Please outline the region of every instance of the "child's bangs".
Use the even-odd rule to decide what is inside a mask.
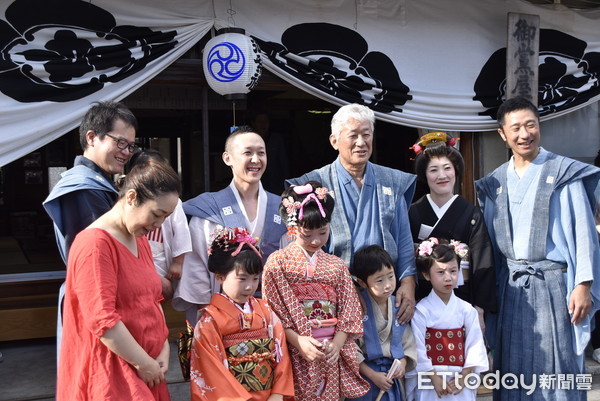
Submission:
[[[309,202],[303,206],[303,219],[298,221],[298,225],[306,229],[312,230],[321,228],[331,221],[328,217],[323,217],[318,206],[315,202]]]
[[[237,272],[243,271],[249,274],[254,274],[261,275],[263,268],[263,262],[261,258],[251,249],[248,246],[244,245],[243,250],[236,256],[234,266]]]

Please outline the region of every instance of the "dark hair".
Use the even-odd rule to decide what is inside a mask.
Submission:
[[[597,155],[594,161],[594,164],[596,167],[600,167],[600,150],[599,150]]]
[[[164,163],[169,163],[162,155],[158,150],[152,149],[145,149],[140,151],[136,151],[131,157],[126,165],[124,170],[126,175],[135,165],[144,163],[149,160],[153,160]]]
[[[525,98],[520,96],[518,97],[511,98],[502,103],[498,110],[497,115],[497,120],[499,128],[502,129],[505,123],[505,118],[506,114],[514,112],[520,110],[531,110],[539,121],[539,112],[536,106],[532,102]]]
[[[450,245],[447,240],[439,239],[439,244],[433,245],[431,255],[419,255],[417,251],[416,262],[417,271],[421,273],[429,273],[431,267],[434,261],[442,263],[447,263],[455,259],[460,264],[460,258],[455,251],[454,246]]]
[[[133,128],[137,133],[138,127],[137,120],[129,108],[122,103],[118,102],[107,101],[105,102],[95,102],[93,106],[88,110],[84,116],[79,128],[80,143],[84,151],[88,147],[86,136],[87,132],[91,130],[95,132],[99,139],[103,139],[106,134],[112,131],[115,121],[121,120]]]
[[[395,264],[388,252],[378,245],[372,245],[363,248],[356,252],[353,259],[353,265],[351,270],[352,274],[366,283],[369,276],[371,276],[386,267],[391,267],[395,272]]]
[[[259,135],[253,128],[248,125],[241,125],[236,128],[232,133],[227,136],[225,143],[225,152],[229,152],[230,151],[230,147],[232,142],[237,136],[248,133],[253,133],[257,135]]]
[[[233,270],[239,271],[242,270],[249,274],[261,274],[263,269],[263,261],[255,251],[248,245],[244,244],[241,250],[235,257],[231,254],[236,251],[237,246],[231,246],[226,249],[217,245],[217,240],[214,240],[211,245],[211,252],[208,258],[208,270],[215,274],[227,275]]]
[[[123,198],[129,189],[134,189],[136,192],[136,205],[140,205],[150,199],[154,199],[166,194],[175,193],[181,196],[181,185],[179,177],[169,164],[152,159],[150,159],[142,163],[138,163],[132,167],[128,174],[122,177],[119,183],[119,199]]]
[[[454,167],[456,177],[462,177],[465,164],[462,156],[458,150],[452,146],[447,145],[445,142],[435,142],[426,146],[423,151],[416,156],[415,161],[415,170],[418,178],[422,183],[427,183],[426,172],[429,164],[432,158],[436,158],[447,157]]]
[[[318,199],[325,213],[325,217],[322,216],[320,209],[314,199],[309,200],[302,208],[303,212],[303,220],[299,219],[299,209],[294,209],[296,216],[298,226],[309,230],[322,228],[331,221],[331,217],[335,206],[333,197],[328,192],[323,199]],[[287,198],[291,197],[294,202],[302,202],[310,193],[298,194],[293,190],[294,186],[291,186],[283,192],[281,197],[282,201]],[[279,210],[282,218],[286,223],[288,220],[288,215],[286,207],[282,203]],[[322,188],[322,183],[315,181],[309,181],[303,185],[310,184],[313,188],[311,193],[315,194],[315,189]]]

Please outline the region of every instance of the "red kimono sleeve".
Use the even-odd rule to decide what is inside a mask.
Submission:
[[[191,400],[221,400],[244,401],[251,399],[250,394],[234,377],[224,363],[226,356],[218,323],[207,309],[198,322],[195,329],[191,355],[190,379],[191,387]]]

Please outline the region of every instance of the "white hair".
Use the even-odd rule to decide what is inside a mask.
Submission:
[[[341,107],[334,115],[331,122],[331,135],[338,139],[340,133],[348,121],[350,119],[354,119],[360,122],[368,121],[372,132],[374,132],[374,125],[375,119],[374,112],[366,106],[355,103],[352,103]]]

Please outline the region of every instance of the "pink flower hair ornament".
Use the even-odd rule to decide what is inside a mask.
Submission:
[[[439,244],[439,243],[438,239],[434,237],[430,237],[429,239],[422,241],[419,245],[417,250],[419,256],[430,256],[433,250],[434,246]]]
[[[230,255],[233,257],[237,256],[240,252],[245,244],[249,246],[258,256],[262,258],[260,251],[254,246],[258,243],[259,239],[251,236],[251,235],[246,229],[239,227],[234,228],[224,228],[218,229],[210,236],[213,240],[211,245],[208,250],[208,254],[211,255],[213,251],[213,247],[216,246],[223,249],[224,251],[228,251],[229,247],[233,247],[237,245],[237,249]]]
[[[326,214],[320,201],[320,200],[324,200],[329,191],[324,187],[313,188],[312,184],[304,184],[306,185],[294,186],[291,187],[295,194],[301,195],[308,194],[301,202],[296,200],[291,196],[282,199],[282,205],[285,207],[287,216],[286,226],[288,227],[288,236],[291,240],[296,236],[297,230],[297,224],[298,220],[302,220],[304,216],[303,206],[312,200],[316,202],[323,218]]]
[[[418,246],[416,251],[419,256],[430,256],[435,246],[439,245],[439,241],[436,237],[431,237],[426,240],[422,241]],[[453,246],[455,253],[459,256],[461,260],[465,259],[468,255],[469,249],[468,245],[459,241],[455,240],[450,240],[448,245]]]

